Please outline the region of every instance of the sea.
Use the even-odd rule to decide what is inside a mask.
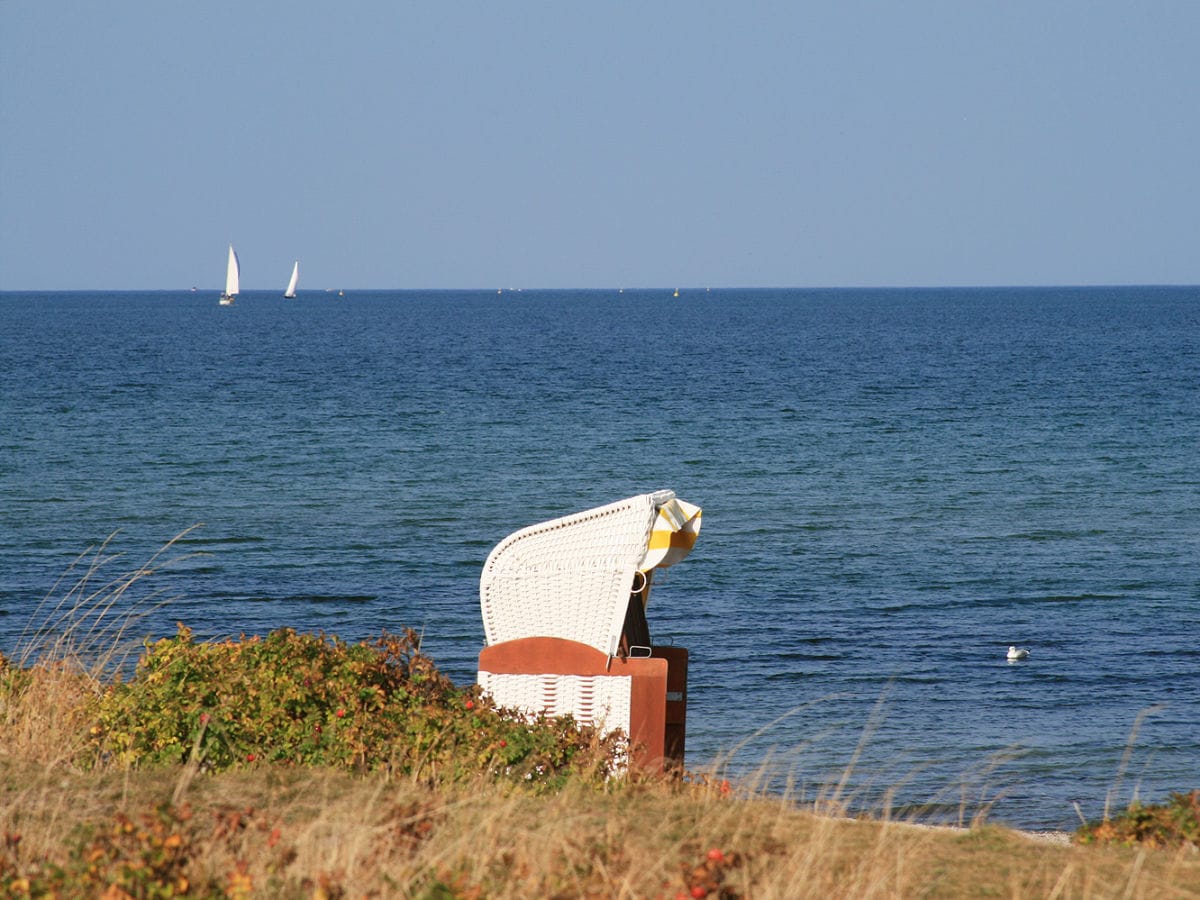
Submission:
[[[205,640],[292,628],[358,641],[413,627],[437,665],[459,684],[472,684],[484,634],[477,593],[488,551],[517,528],[661,488],[703,508],[703,527],[692,555],[657,579],[647,618],[655,641],[689,649],[687,768],[797,800],[941,821],[987,820],[1027,829],[1070,829],[1134,801],[1157,802],[1200,783],[1200,292],[1196,287],[1061,288],[358,291],[244,292],[232,307],[219,307],[216,291],[0,293],[0,652],[16,657],[65,624],[62,613],[82,600],[114,605],[85,629],[140,641],[172,634],[181,622]],[[1028,659],[1010,664],[1008,646],[1029,648]]]

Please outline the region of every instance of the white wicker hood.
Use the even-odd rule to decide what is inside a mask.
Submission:
[[[589,645],[610,656],[615,654],[637,572],[675,564],[689,552],[700,529],[701,509],[677,499],[672,491],[657,491],[521,529],[498,544],[488,556],[481,575],[480,596],[487,645],[527,637],[559,637]]]

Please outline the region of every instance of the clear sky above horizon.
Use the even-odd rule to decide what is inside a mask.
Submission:
[[[221,288],[228,242],[239,249],[243,289],[283,288],[294,258],[301,260],[301,288],[1200,284],[1200,2],[1003,2],[536,3],[228,2],[0,0],[0,290]]]

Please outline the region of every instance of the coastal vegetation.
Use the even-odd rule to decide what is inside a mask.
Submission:
[[[172,637],[129,644],[136,613],[116,613],[127,590],[154,566],[105,581],[94,561],[12,658],[0,657],[0,888],[4,896],[191,897],[725,897],[1200,897],[1200,792],[1176,795],[1160,806],[1135,806],[1080,830],[1071,842],[1029,835],[976,820],[956,829],[891,820],[885,808],[867,816],[827,797],[803,802],[723,778],[720,772],[655,775],[623,771],[621,741],[563,720],[530,720],[496,707],[473,687],[456,686],[421,652],[419,636],[409,631],[358,643],[282,629],[267,635],[204,643],[181,624]]]

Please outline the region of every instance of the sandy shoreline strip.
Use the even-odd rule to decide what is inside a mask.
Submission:
[[[1011,828],[1002,824],[996,823],[998,827],[1003,828],[1023,837],[1038,842],[1062,845],[1071,845],[1071,833],[1063,831],[1048,830],[1044,831],[1033,831]],[[928,824],[895,820],[884,820],[883,824],[897,825],[902,827],[929,830],[938,830],[963,834],[967,833],[972,829],[964,826]],[[872,820],[848,820],[846,821],[873,821]]]

